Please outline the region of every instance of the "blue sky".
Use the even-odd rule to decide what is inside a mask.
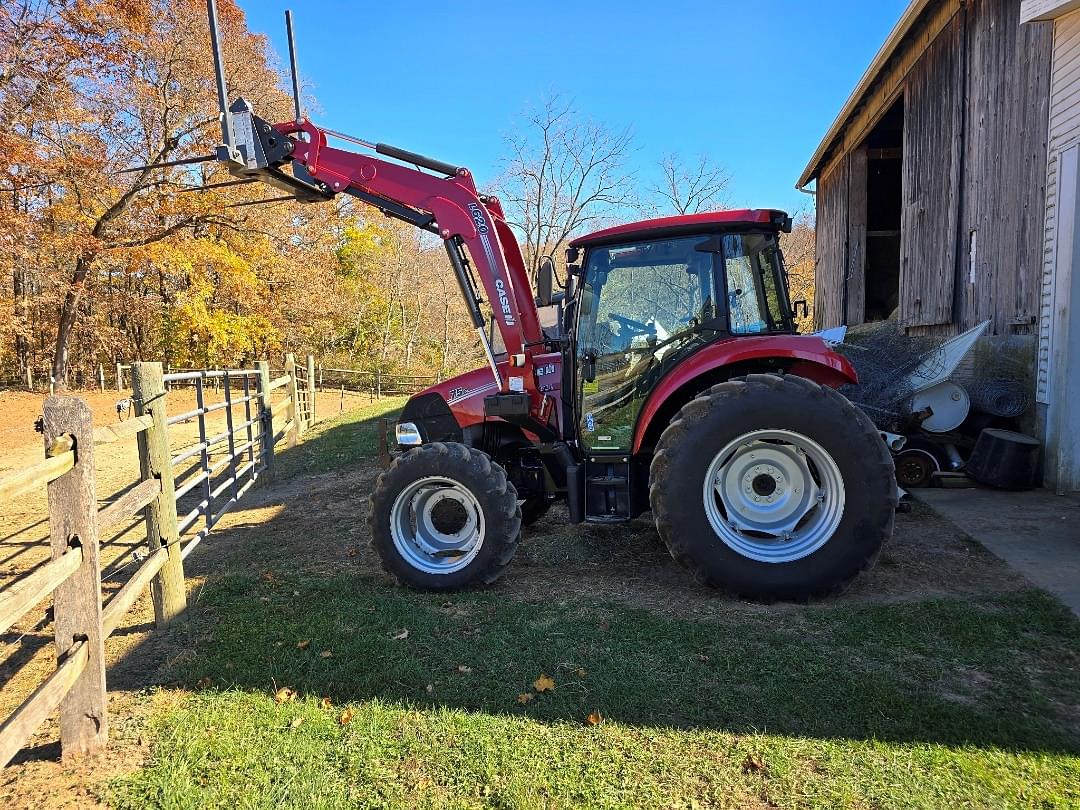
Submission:
[[[649,185],[661,156],[674,151],[689,156],[706,153],[732,173],[731,205],[806,210],[809,199],[793,186],[818,142],[905,7],[908,0],[776,0],[772,2],[587,0],[577,2],[375,3],[334,0],[239,0],[253,30],[268,34],[282,59],[287,55],[283,11],[292,2],[301,75],[321,107],[310,116],[319,124],[373,141],[386,142],[471,168],[481,185],[498,175],[504,137],[523,111],[552,91],[574,99],[579,111],[614,128],[633,128],[640,185]]]

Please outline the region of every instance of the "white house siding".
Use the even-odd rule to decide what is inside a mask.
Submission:
[[[1060,492],[1080,490],[1080,412],[1073,404],[1080,394],[1080,356],[1076,353],[1080,328],[1080,202],[1077,195],[1080,176],[1080,0],[1024,0],[1021,11],[1022,21],[1054,20],[1054,33],[1048,128],[1046,203],[1042,283],[1040,292],[1037,397],[1043,408],[1046,452],[1045,475],[1047,484]]]
[[[1050,356],[1053,324],[1055,319],[1053,309],[1053,294],[1055,283],[1054,267],[1057,260],[1057,250],[1059,183],[1058,171],[1062,152],[1075,143],[1080,142],[1080,10],[1058,19],[1055,24],[1048,141],[1044,262],[1039,317],[1040,324],[1037,393],[1038,402],[1050,403],[1053,371]]]

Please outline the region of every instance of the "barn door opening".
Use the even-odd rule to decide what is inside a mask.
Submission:
[[[887,319],[899,306],[901,255],[901,240],[904,102],[902,96],[890,108],[867,137],[866,146],[867,168],[866,256],[862,320],[867,322]]]

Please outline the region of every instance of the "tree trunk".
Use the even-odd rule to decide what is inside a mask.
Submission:
[[[79,303],[82,295],[84,282],[89,268],[90,260],[85,257],[79,257],[76,261],[75,270],[61,309],[57,327],[57,336],[52,365],[52,375],[57,390],[65,390],[68,361],[69,341],[76,320]]]
[[[15,350],[20,373],[24,373],[31,363],[30,350],[30,343],[23,331],[26,327],[25,320],[28,313],[28,275],[26,269],[16,267],[13,271],[13,285],[14,313],[16,320],[20,322],[20,326],[15,338]]]

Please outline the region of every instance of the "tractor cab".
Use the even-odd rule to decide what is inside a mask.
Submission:
[[[663,218],[608,229],[575,240],[568,251],[568,262],[576,282],[569,314],[576,399],[573,415],[585,451],[631,453],[638,416],[648,396],[669,371],[715,341],[743,337],[796,334],[778,234],[790,228],[790,219],[782,212],[746,210]]]

